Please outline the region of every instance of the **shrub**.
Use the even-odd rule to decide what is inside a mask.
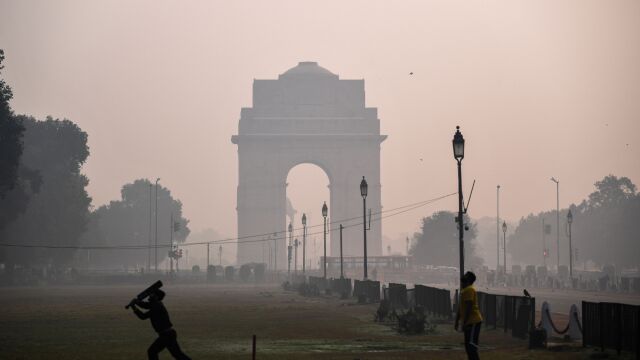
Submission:
[[[407,312],[401,313],[396,316],[398,320],[398,326],[397,328],[398,332],[406,334],[416,334],[431,333],[435,331],[435,325],[428,322],[423,310],[421,307],[416,307],[414,308],[410,308]]]

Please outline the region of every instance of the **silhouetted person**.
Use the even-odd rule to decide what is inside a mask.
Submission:
[[[177,333],[172,327],[172,323],[170,322],[169,315],[162,301],[166,293],[159,289],[150,294],[148,302],[144,302],[134,298],[131,302],[131,307],[140,320],[150,319],[153,329],[158,333],[158,337],[147,350],[149,360],[157,360],[160,352],[166,347],[175,359],[184,360],[191,360],[188,356],[182,352],[177,341]],[[137,306],[149,310],[146,312],[140,311]]]
[[[462,318],[462,326],[464,333],[464,339],[465,349],[469,360],[479,360],[478,350],[479,334],[483,320],[479,310],[476,290],[472,286],[476,279],[474,272],[466,272],[461,280],[462,290],[461,288],[459,306],[455,321],[455,329],[457,332],[460,318]]]

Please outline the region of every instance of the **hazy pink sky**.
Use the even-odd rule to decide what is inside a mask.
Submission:
[[[561,207],[584,199],[592,190],[595,181],[610,173],[628,177],[640,185],[640,1],[539,0],[533,1],[187,1],[0,1],[0,45],[7,57],[3,76],[14,89],[13,109],[18,113],[69,118],[88,132],[91,155],[84,169],[90,180],[89,191],[95,207],[117,198],[122,185],[138,178],[159,178],[183,203],[193,230],[211,227],[225,235],[236,235],[237,148],[229,140],[236,132],[241,107],[251,107],[252,79],[273,79],[300,61],[315,61],[345,79],[365,79],[367,107],[378,107],[383,133],[390,136],[382,145],[383,206],[390,208],[456,191],[455,164],[450,150],[455,125],[459,124],[468,143],[463,175],[467,193],[474,178],[478,181],[469,213],[472,217],[495,216],[495,184],[502,184],[502,214],[513,221],[526,214],[555,207],[555,185],[548,179],[553,175],[561,180]],[[419,218],[439,209],[456,209],[456,199],[450,198],[437,205],[390,219],[383,224],[383,232],[390,237],[417,230]],[[294,197],[294,204],[320,204],[327,180],[304,168],[291,177],[303,183],[304,192],[323,189],[304,200],[301,189]]]

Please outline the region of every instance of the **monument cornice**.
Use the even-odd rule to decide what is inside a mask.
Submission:
[[[325,141],[330,140],[356,141],[360,140],[373,141],[380,143],[387,139],[387,135],[371,134],[240,134],[238,135],[232,135],[231,140],[232,144],[238,144],[245,141],[285,141],[300,140],[304,141],[315,140]]]

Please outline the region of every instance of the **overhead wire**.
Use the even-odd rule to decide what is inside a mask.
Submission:
[[[142,250],[158,248],[167,248],[171,246],[170,244],[151,245],[109,245],[111,246],[91,245],[77,246],[71,245],[51,245],[29,244],[0,243],[0,247],[23,248],[58,249],[83,250]],[[231,244],[233,243],[246,244],[287,239],[287,230],[282,231],[278,231],[232,238],[179,244],[180,247],[213,244]],[[444,199],[458,193],[454,192],[430,199],[394,208],[380,211],[374,213],[370,213],[370,221],[377,221],[402,214]],[[339,230],[339,226],[333,228],[331,224],[341,224],[362,218],[359,216],[329,222],[329,227],[328,232]],[[363,221],[342,226],[344,229],[363,225]],[[307,235],[313,235],[324,234],[324,230],[317,232],[307,233]],[[306,227],[307,229],[322,226],[325,224],[319,224]],[[297,228],[292,230],[297,232],[305,228]],[[284,236],[279,236],[273,237],[273,235],[284,233]],[[387,212],[392,214],[384,216]]]

